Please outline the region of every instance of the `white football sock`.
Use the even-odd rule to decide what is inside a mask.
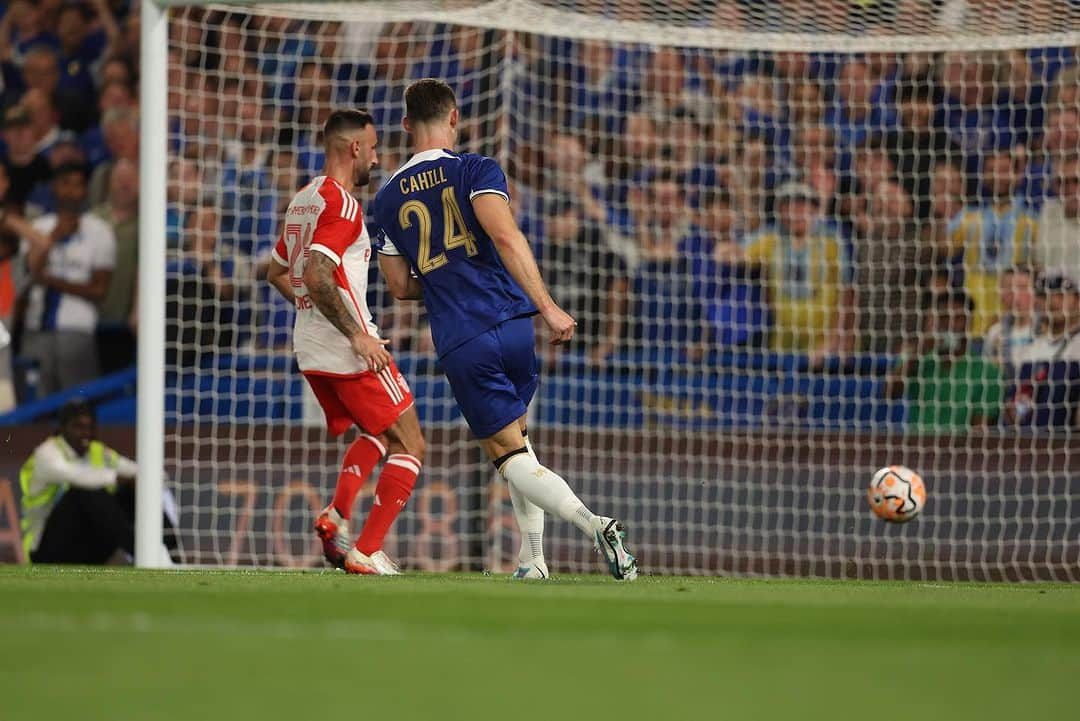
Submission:
[[[520,565],[527,565],[535,560],[543,558],[544,510],[530,501],[516,489],[514,485],[508,483],[508,489],[516,520],[521,536],[521,545],[519,550],[518,559]]]
[[[499,470],[510,486],[512,492],[516,491],[542,509],[574,524],[590,537],[595,533],[595,516],[572,491],[564,479],[557,474],[543,466],[529,453],[519,453],[504,462]]]
[[[527,565],[539,559],[543,560],[544,511],[518,491],[513,485],[508,483],[508,490],[521,537],[521,544],[518,557],[519,565]],[[536,461],[536,457],[527,433],[522,433],[526,449],[531,457]]]

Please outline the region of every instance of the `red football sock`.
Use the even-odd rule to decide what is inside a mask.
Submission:
[[[362,433],[349,447],[345,453],[332,504],[336,511],[345,519],[350,519],[355,499],[360,489],[386,451],[382,444],[376,438]]]
[[[378,480],[374,502],[356,545],[357,550],[366,555],[370,555],[382,548],[385,537],[394,521],[405,505],[416,482],[421,466],[420,461],[411,455],[403,454],[392,454],[388,458]]]

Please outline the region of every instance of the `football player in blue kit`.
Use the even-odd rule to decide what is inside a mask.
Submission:
[[[441,80],[422,79],[409,86],[405,93],[406,115],[402,123],[412,139],[414,155],[397,170],[378,193],[373,204],[380,267],[395,298],[424,300],[436,351],[462,413],[507,485],[522,538],[516,578],[548,578],[542,543],[545,511],[576,525],[599,547],[615,579],[634,580],[638,563],[625,546],[623,525],[615,519],[594,514],[576,495],[562,477],[539,463],[528,439],[525,423],[527,408],[538,386],[538,372],[532,316],[539,314],[550,331],[552,343],[563,343],[573,338],[576,322],[553,301],[545,286],[530,247],[511,214],[506,178],[498,163],[489,157],[453,151],[460,117],[453,89]]]

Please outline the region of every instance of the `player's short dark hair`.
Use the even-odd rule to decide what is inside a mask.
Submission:
[[[335,135],[364,128],[369,125],[374,125],[374,119],[371,113],[364,109],[340,109],[332,112],[324,125],[323,132],[324,141]]]
[[[406,115],[412,123],[426,123],[436,119],[445,117],[457,105],[454,91],[448,84],[440,80],[432,78],[424,78],[409,85],[405,92]]]
[[[66,425],[73,420],[80,418],[88,417],[94,419],[94,409],[91,403],[83,397],[75,397],[64,403],[57,412],[57,420],[61,426]]]

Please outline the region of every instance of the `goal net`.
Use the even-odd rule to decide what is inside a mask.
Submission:
[[[493,155],[507,172],[514,211],[554,296],[579,322],[576,342],[555,351],[541,340],[542,380],[529,420],[539,458],[565,477],[594,511],[624,519],[644,572],[662,574],[767,574],[910,579],[1079,579],[1080,575],[1080,416],[1080,73],[1080,5],[1073,2],[941,0],[643,2],[499,1],[179,5],[169,11],[166,468],[181,511],[181,552],[185,563],[308,567],[322,563],[310,525],[330,498],[348,438],[332,440],[291,356],[292,311],[261,279],[290,196],[322,168],[319,127],[335,106],[368,107],[377,121],[381,169],[358,197],[363,204],[410,153],[400,122],[407,83],[428,76],[447,80],[457,91],[463,119],[459,150]],[[422,307],[392,301],[373,265],[369,304],[416,396],[429,454],[417,490],[391,535],[388,552],[409,569],[506,571],[514,566],[518,539],[504,484],[480,454],[442,377]],[[923,476],[929,495],[924,513],[907,524],[888,524],[871,515],[865,491],[876,468],[904,464]],[[599,571],[589,544],[567,523],[548,522],[547,555],[558,573]],[[372,480],[358,501],[358,514],[370,505]]]

